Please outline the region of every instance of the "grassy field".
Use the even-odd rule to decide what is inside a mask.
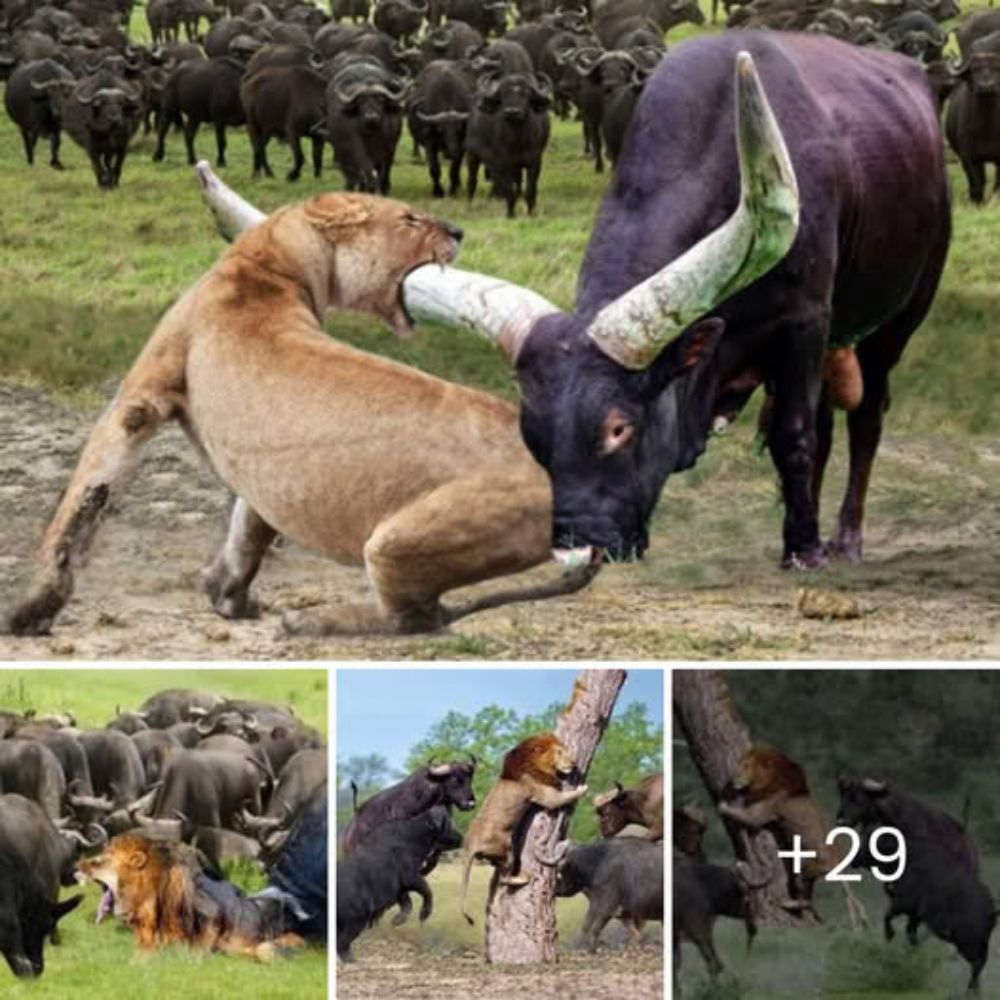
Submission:
[[[283,641],[275,611],[260,621],[218,626],[190,582],[220,531],[226,496],[177,434],[160,436],[114,530],[104,532],[78,592],[93,583],[103,604],[60,644],[0,641],[0,657],[36,656],[507,658],[615,657],[691,658],[996,656],[1000,650],[1000,614],[996,606],[1000,541],[1000,410],[993,401],[1000,374],[998,333],[1000,205],[972,208],[958,166],[952,163],[955,237],[935,307],[893,375],[893,402],[869,499],[865,567],[834,568],[817,582],[852,593],[862,612],[854,622],[806,621],[793,610],[800,577],[777,572],[781,510],[772,463],[754,447],[755,404],[728,436],[713,441],[695,469],[670,479],[653,522],[653,545],[643,564],[606,569],[587,591],[568,601],[502,609],[462,621],[447,635],[401,640]],[[0,559],[0,607],[15,600],[28,573],[30,552],[97,407],[106,399],[165,309],[215,259],[222,247],[196,192],[179,135],[170,137],[165,163],[151,163],[152,137],[137,138],[117,192],[99,192],[81,150],[65,143],[66,173],[25,166],[16,130],[3,117],[0,132],[0,417],[18,430],[11,442],[0,440],[0,514],[10,541]],[[583,156],[579,124],[556,121],[542,176],[538,216],[508,221],[497,201],[432,200],[425,166],[411,161],[409,138],[400,144],[392,194],[449,218],[467,230],[460,265],[529,285],[563,307],[571,304],[580,261],[608,175],[597,176]],[[405,342],[361,316],[336,315],[327,329],[347,342],[513,399],[517,391],[505,360],[489,346],[453,331],[426,328]],[[259,581],[266,609],[356,599],[361,576],[289,547],[269,561]],[[335,171],[291,185],[281,179],[291,160],[286,148],[271,149],[277,179],[252,181],[246,136],[232,133],[226,181],[265,210],[343,184]],[[823,500],[823,531],[828,533],[845,480],[844,431],[839,423]],[[140,608],[107,595],[126,576],[133,593],[153,595]],[[156,634],[127,627],[131,611],[161,623]],[[201,156],[214,157],[214,139],[206,132],[197,141]],[[685,26],[670,34],[671,43],[706,30]],[[127,624],[94,631],[108,615]]]
[[[112,920],[92,926],[101,890],[90,884],[83,889],[84,902],[61,922],[62,944],[45,948],[46,968],[42,979],[31,982],[16,981],[4,964],[0,969],[0,995],[11,1000],[63,1000],[70,995],[80,1000],[124,994],[150,1000],[172,1000],[180,995],[195,1000],[226,1000],[239,997],[265,997],[283,1000],[326,1000],[327,951],[310,947],[305,953],[267,965],[240,958],[202,954],[178,947],[151,954],[138,953],[131,933]],[[302,719],[327,733],[326,671],[297,670],[276,671],[90,670],[77,671],[4,669],[0,671],[0,707],[21,711],[33,707],[39,712],[73,709],[81,727],[100,727],[115,715],[116,707],[135,708],[156,691],[170,687],[196,687],[229,696],[271,699],[290,704]],[[80,890],[64,889],[62,899],[75,894]]]
[[[884,890],[872,879],[866,879],[856,891],[865,905],[871,925],[868,930],[850,931],[840,888],[829,885],[817,886],[816,905],[825,922],[819,929],[761,929],[751,950],[747,952],[745,931],[740,923],[722,918],[715,926],[715,946],[726,972],[716,985],[710,982],[700,955],[691,944],[683,945],[681,985],[684,1000],[896,1000],[959,1000],[967,995],[968,965],[953,948],[921,929],[919,947],[914,950],[905,937],[905,917],[895,920],[896,936],[892,943],[884,940],[881,920],[887,906]],[[1000,968],[996,964],[994,939],[994,959],[987,965],[981,979],[983,998],[1000,997]],[[1000,856],[981,856],[981,873],[983,882],[995,890],[1000,883]]]

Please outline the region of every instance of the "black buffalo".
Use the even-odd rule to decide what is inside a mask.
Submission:
[[[84,896],[78,895],[54,905],[47,897],[40,879],[27,865],[24,860],[0,838],[0,950],[13,973],[20,977],[39,977],[44,971],[44,940],[53,933],[60,919],[79,905]]]
[[[989,164],[994,165],[994,191],[1000,191],[1000,30],[973,43],[968,61],[958,71],[956,85],[949,99],[946,112],[945,125],[948,142],[960,160],[967,179],[970,199],[977,204],[984,203],[987,180],[986,171]]]
[[[674,970],[675,981],[681,968],[681,942],[686,940],[694,944],[702,956],[711,975],[715,978],[724,968],[714,947],[714,923],[718,917],[727,917],[741,921],[746,929],[748,949],[752,944],[757,931],[749,903],[749,884],[741,866],[732,869],[695,860],[675,853],[673,861],[673,901],[672,905]]]
[[[461,838],[444,806],[435,806],[415,817],[383,824],[354,852],[340,861],[337,870],[337,952],[342,961],[352,961],[351,945],[361,932],[375,923],[383,913],[398,902],[400,909],[393,923],[402,923],[410,912],[409,894],[415,891],[422,899],[419,920],[426,921],[433,911],[433,896],[424,876],[428,859],[444,851],[461,847]]]
[[[94,730],[81,733],[79,738],[87,757],[94,793],[110,799],[115,812],[119,814],[113,821],[109,818],[113,825],[120,826],[126,821],[122,814],[139,799],[146,785],[146,776],[138,749],[131,738],[116,730]]]
[[[413,139],[426,150],[429,175],[431,179],[433,196],[440,199],[445,193],[441,180],[441,158],[449,162],[449,181],[448,194],[453,196],[459,191],[461,167],[465,152],[465,133],[475,97],[475,79],[457,63],[436,59],[425,67],[417,77],[407,111],[408,122]]]
[[[18,66],[8,80],[4,96],[5,107],[11,119],[21,132],[26,159],[29,165],[33,165],[35,145],[40,137],[48,137],[50,145],[50,166],[56,169],[64,169],[59,157],[61,134],[61,101],[57,94],[58,89],[71,87],[73,75],[55,60],[45,59]]]
[[[326,80],[310,66],[266,66],[244,80],[240,92],[253,154],[253,177],[263,173],[270,177],[273,173],[267,159],[267,144],[273,137],[287,141],[293,152],[293,165],[287,176],[287,181],[297,181],[301,175],[305,159],[301,141],[307,137],[311,140],[314,177],[321,177],[324,138],[320,131],[324,123]]]
[[[349,853],[371,837],[376,829],[387,822],[412,818],[438,805],[457,808],[464,811],[474,808],[475,800],[472,783],[476,762],[474,758],[467,762],[457,761],[441,764],[430,763],[414,772],[400,782],[375,794],[361,805],[347,825],[342,836],[342,850]]]
[[[213,709],[225,700],[220,696],[210,692],[187,689],[166,689],[150,696],[138,709],[152,729],[165,729],[176,724],[194,721],[205,716]]]
[[[508,218],[514,218],[516,201],[523,195],[529,214],[534,214],[544,151],[548,144],[550,129],[548,110],[552,100],[552,89],[547,79],[532,75],[514,73],[487,79],[481,86],[473,112],[467,126],[466,143],[468,170],[468,193],[470,201],[475,197],[480,166],[484,165],[493,183],[495,193],[505,201]]]
[[[934,299],[950,240],[950,206],[939,124],[925,73],[915,62],[897,54],[860,49],[823,36],[761,32],[728,32],[687,42],[665,57],[644,90],[587,248],[572,312],[566,313],[510,285],[502,289],[503,308],[472,311],[476,328],[494,338],[514,359],[522,396],[521,428],[527,447],[548,472],[553,486],[553,545],[567,561],[638,558],[648,546],[648,524],[668,475],[695,464],[717,419],[737,413],[761,381],[774,393],[766,441],[781,479],[785,506],[783,565],[821,567],[831,551],[853,560],[861,559],[863,503],[888,401],[888,375]],[[855,345],[864,398],[848,417],[852,469],[836,535],[827,549],[820,540],[816,499],[832,440],[833,414],[822,380],[827,348]],[[407,302],[426,317],[461,325],[471,313],[467,282],[443,285],[454,298]],[[745,153],[745,190],[742,196],[736,134]],[[738,204],[747,208],[722,228]]]
[[[391,172],[402,127],[403,102],[407,89],[406,81],[392,75],[381,63],[366,60],[342,66],[330,79],[326,92],[326,129],[333,148],[335,161],[342,172],[348,191],[388,194],[391,187]]]
[[[842,775],[837,778],[840,797],[837,823],[865,830],[880,827],[891,827],[899,830],[907,840],[916,839],[932,841],[951,855],[955,863],[974,873],[978,866],[977,852],[964,824],[943,810],[929,805],[883,781],[870,778],[855,778]]]
[[[66,780],[58,759],[48,747],[30,740],[14,738],[0,741],[0,788],[6,793],[18,793],[38,803],[52,822],[57,822],[62,814],[66,790]]]
[[[628,928],[635,939],[639,939],[644,921],[664,921],[663,878],[664,850],[662,845],[635,838],[624,837],[582,845],[561,844],[552,858],[538,858],[543,864],[557,865],[556,896],[569,897],[583,892],[589,903],[582,931],[584,939],[590,951],[596,951],[601,933],[611,918],[619,917]]]
[[[165,157],[165,142],[167,133],[172,126],[182,126],[189,165],[196,162],[194,142],[201,123],[211,123],[215,131],[217,147],[217,166],[226,166],[227,128],[243,125],[246,119],[240,97],[240,87],[244,71],[243,63],[235,57],[223,56],[208,59],[184,62],[174,69],[166,82],[162,99],[162,108],[153,160],[158,163]]]
[[[109,71],[102,70],[96,74],[80,80],[69,93],[61,93],[61,118],[64,131],[87,152],[99,187],[109,189],[118,187],[129,144],[141,122],[143,109],[141,88]]]

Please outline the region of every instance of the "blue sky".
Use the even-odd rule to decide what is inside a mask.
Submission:
[[[577,669],[375,669],[365,667],[356,669],[338,668],[336,751],[339,759],[378,753],[387,758],[394,771],[400,770],[409,751],[449,709],[471,716],[490,703],[514,710],[520,715],[539,713],[552,703],[567,701]],[[657,725],[663,724],[663,695],[664,673],[662,669],[631,669],[616,706],[618,712],[637,700],[646,704],[650,719]]]

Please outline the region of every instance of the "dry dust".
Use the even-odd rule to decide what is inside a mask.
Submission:
[[[563,954],[552,967],[489,967],[480,955],[467,951],[433,957],[405,943],[361,939],[354,946],[357,962],[338,966],[336,982],[337,1000],[395,997],[417,1000],[439,1000],[443,998],[476,998],[480,1000],[532,1000],[538,998],[585,1000],[661,1000],[664,996],[663,957],[658,947],[614,954],[603,950],[594,955],[578,952]]]
[[[795,610],[794,599],[804,577],[776,570],[776,530],[726,541],[714,524],[670,524],[668,503],[657,523],[650,558],[640,565],[609,567],[588,590],[574,597],[501,609],[465,619],[446,633],[432,637],[290,640],[280,633],[280,611],[322,603],[355,603],[367,587],[361,570],[336,565],[287,543],[271,550],[255,587],[265,610],[257,621],[227,622],[216,616],[197,589],[197,575],[223,537],[229,494],[195,454],[178,428],[170,427],[154,441],[119,511],[105,523],[87,564],[78,570],[76,593],[49,637],[25,639],[0,634],[0,659],[329,659],[488,658],[532,659],[845,658],[1000,658],[1000,454],[984,445],[974,463],[954,466],[934,450],[886,444],[876,476],[894,475],[902,482],[938,475],[967,496],[959,514],[939,508],[872,517],[866,565],[808,579],[843,590],[862,610],[859,618],[847,621],[806,620]],[[3,621],[27,584],[32,551],[73,466],[94,415],[60,405],[34,388],[0,384],[0,615]],[[723,524],[739,524],[749,489],[718,474],[700,488],[693,506]],[[679,552],[691,559],[694,549],[700,580],[687,579],[679,567]],[[531,574],[538,580],[552,576],[552,567]]]

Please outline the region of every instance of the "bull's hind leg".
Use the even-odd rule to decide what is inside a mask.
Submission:
[[[17,635],[47,634],[56,616],[72,595],[74,565],[85,554],[102,518],[133,477],[145,446],[165,421],[175,415],[181,402],[180,387],[183,381],[183,354],[171,350],[164,336],[152,340],[123,383],[117,395],[93,429],[52,520],[45,531],[36,556],[35,570],[28,594],[10,617],[10,630]]]
[[[857,354],[863,377],[864,391],[860,405],[847,415],[849,446],[849,471],[847,488],[840,511],[837,532],[827,546],[830,553],[853,562],[861,562],[863,547],[863,523],[866,498],[872,469],[880,441],[884,416],[889,406],[889,373],[899,360],[910,337],[927,315],[936,292],[947,249],[948,242],[946,237],[931,260],[917,291],[903,310],[858,345]]]
[[[525,474],[485,473],[453,481],[428,494],[381,523],[365,545],[366,568],[377,595],[377,604],[331,610],[319,609],[285,617],[285,627],[291,634],[312,635],[379,633],[408,634],[438,630],[449,623],[474,612],[520,601],[535,600],[571,593],[584,587],[598,570],[592,565],[569,572],[555,582],[500,592],[453,607],[441,606],[441,595],[453,589],[529,569],[550,559],[551,492],[547,483],[533,472]]]
[[[243,499],[237,498],[233,507],[226,540],[213,561],[202,573],[201,582],[202,588],[209,597],[216,612],[225,618],[234,619],[259,617],[258,603],[250,597],[249,588],[258,571],[265,552],[278,533],[253,511]]]

